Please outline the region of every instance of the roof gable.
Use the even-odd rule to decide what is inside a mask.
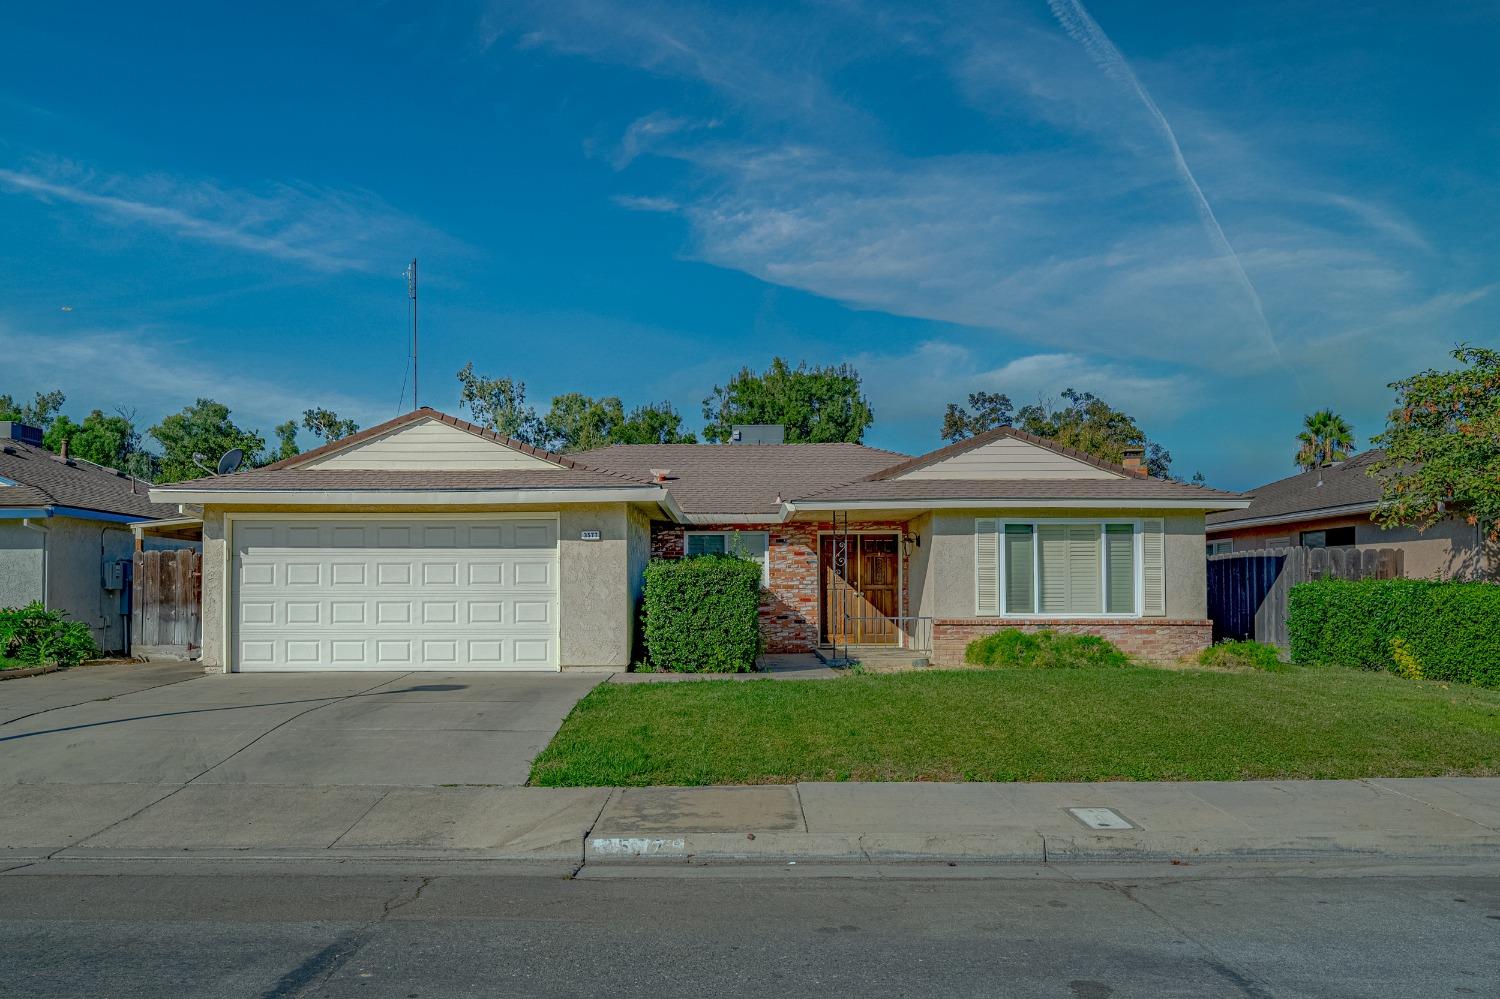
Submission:
[[[870,480],[994,480],[1115,479],[1140,477],[1126,468],[1011,427],[1001,427],[942,448],[869,476]]]
[[[485,470],[546,471],[577,467],[571,460],[425,407],[319,448],[267,466],[276,469],[323,469],[397,471],[422,470],[464,471]]]

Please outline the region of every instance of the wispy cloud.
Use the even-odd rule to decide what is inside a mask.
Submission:
[[[119,226],[138,226],[225,249],[293,262],[320,271],[367,271],[390,267],[392,258],[401,259],[411,247],[453,242],[427,225],[396,211],[370,192],[329,190],[308,185],[279,183],[257,192],[231,188],[207,181],[189,181],[163,175],[137,177],[98,173],[67,162],[49,161],[24,169],[0,169],[0,189],[54,204],[70,204],[91,212],[103,222]]]

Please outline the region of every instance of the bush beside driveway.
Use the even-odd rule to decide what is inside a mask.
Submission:
[[[1500,775],[1500,692],[1326,667],[1282,673],[1122,668],[1107,670],[989,670],[858,676],[821,684],[743,683],[603,685],[579,703],[532,769],[530,783],[545,786],[760,784],[808,781],[1156,781]]]

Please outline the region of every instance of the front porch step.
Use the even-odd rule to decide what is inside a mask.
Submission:
[[[822,646],[816,650],[819,657],[828,662],[837,661],[836,656],[846,656],[849,661],[858,663],[860,668],[867,672],[878,673],[899,672],[930,667],[930,653],[888,645],[852,645],[847,647]]]

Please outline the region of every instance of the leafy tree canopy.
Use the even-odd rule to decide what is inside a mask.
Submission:
[[[1143,448],[1146,453],[1146,470],[1154,477],[1170,477],[1171,454],[1160,445],[1150,440],[1132,417],[1089,392],[1079,392],[1070,388],[1061,393],[1066,405],[1059,406],[1049,400],[1024,406],[1017,412],[1015,425],[1027,432],[1047,438],[1110,462],[1122,462],[1126,448]]]
[[[694,436],[681,430],[681,418],[669,403],[642,405],[626,413],[620,398],[611,396],[597,399],[578,393],[567,393],[553,398],[550,410],[543,421],[545,445],[552,450],[566,453],[586,450],[613,444],[692,443]]]
[[[1347,459],[1354,445],[1354,433],[1352,428],[1341,416],[1326,408],[1304,416],[1304,429],[1297,435],[1298,446],[1294,459],[1296,465],[1304,469],[1330,464]]]
[[[211,470],[225,452],[235,447],[244,449],[248,464],[257,464],[266,445],[260,434],[239,427],[232,421],[228,407],[209,399],[201,398],[179,412],[168,416],[149,430],[149,434],[162,445],[163,453],[160,462],[160,474],[165,481],[189,480],[210,474],[193,461],[193,455],[201,454],[203,462]]]
[[[1428,370],[1391,384],[1398,396],[1384,432],[1373,439],[1386,453],[1371,464],[1370,474],[1383,478],[1383,497],[1372,518],[1384,527],[1408,525],[1423,529],[1454,513],[1485,532],[1490,541],[1500,541],[1500,351],[1460,345],[1452,354],[1464,367],[1451,371]]]
[[[862,443],[863,434],[873,421],[872,409],[862,391],[859,373],[849,364],[811,368],[804,361],[794,369],[778,356],[763,375],[744,368],[724,386],[716,386],[710,396],[703,401],[704,435],[708,441],[728,442],[734,424],[782,424],[788,443],[827,442]]]
[[[24,403],[6,394],[0,394],[0,420],[18,422],[47,430],[58,415],[66,398],[63,392],[56,390],[47,393],[37,392],[32,402]]]
[[[277,447],[270,457],[275,461],[284,460],[302,453],[296,439],[298,428],[296,420],[288,420],[273,427],[277,440]]]
[[[44,436],[44,445],[50,450],[59,453],[65,440],[72,456],[106,466],[124,470],[131,462],[131,456],[140,450],[140,437],[131,420],[123,414],[107,415],[96,408],[79,425],[65,414],[59,414],[53,419]]]
[[[944,416],[941,431],[942,438],[950,442],[957,442],[1002,426],[1012,425],[1014,418],[1014,406],[1006,394],[980,391],[968,394],[968,408],[955,403],[948,403]]]
[[[460,402],[469,410],[473,422],[485,428],[535,446],[540,446],[545,435],[545,427],[532,406],[526,405],[525,383],[507,377],[493,378],[477,374],[471,360],[457,374],[461,386]]]
[[[356,433],[361,427],[353,420],[339,418],[335,412],[320,407],[304,410],[301,426],[325,443],[336,441]]]

